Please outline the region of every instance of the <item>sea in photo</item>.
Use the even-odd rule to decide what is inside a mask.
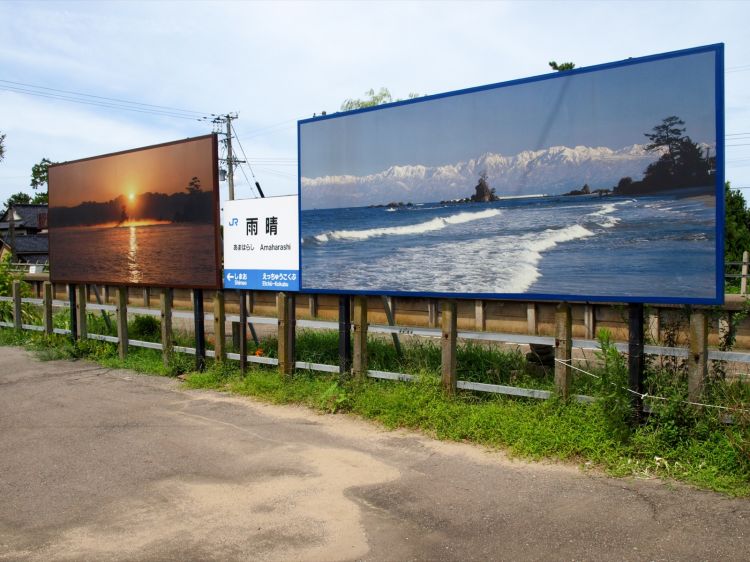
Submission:
[[[484,203],[431,203],[394,207],[362,207],[302,211],[302,289],[490,294],[622,296],[632,298],[653,296],[698,299],[709,299],[715,297],[715,199],[699,189],[655,196],[602,196],[590,195],[517,198]]]
[[[135,285],[166,285],[183,284],[183,280],[195,286],[210,286],[216,283],[215,267],[214,226],[209,224],[132,224],[89,227],[66,227],[57,229],[54,241],[54,250],[58,256],[67,256],[54,262],[55,274],[57,278],[71,279],[81,282],[97,283],[112,279],[124,284]],[[182,276],[185,272],[189,272],[189,279]]]

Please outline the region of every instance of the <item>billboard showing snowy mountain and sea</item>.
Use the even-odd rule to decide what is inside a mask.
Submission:
[[[723,297],[723,45],[708,46],[459,91],[299,121],[302,291],[646,302],[719,303]]]

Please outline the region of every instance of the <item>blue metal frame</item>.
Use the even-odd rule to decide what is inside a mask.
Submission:
[[[336,290],[311,288],[304,285],[302,248],[300,243],[300,291],[313,294],[375,295],[448,298],[592,302],[715,305],[724,304],[724,222],[725,145],[724,66],[724,43],[713,44],[580,68],[452,91],[364,108],[298,120],[297,126],[298,180],[298,204],[300,227],[300,237],[302,237],[302,223],[301,156],[300,127],[304,124],[417,103],[504,87],[553,79],[702,53],[711,52],[715,54],[716,160],[716,293],[714,298],[686,298],[651,296],[635,297],[611,295],[598,296],[580,295],[525,293],[455,293],[366,290]]]

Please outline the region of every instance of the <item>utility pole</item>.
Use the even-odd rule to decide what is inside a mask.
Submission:
[[[11,250],[11,262],[15,263],[17,260],[16,250],[15,233],[15,211],[13,206],[9,204],[8,208],[9,218],[9,234]]]
[[[232,149],[232,122],[233,116],[229,113],[225,115],[226,123],[226,135],[227,157],[227,162],[228,172],[227,176],[228,182],[228,196],[229,200],[234,200],[234,163]]]

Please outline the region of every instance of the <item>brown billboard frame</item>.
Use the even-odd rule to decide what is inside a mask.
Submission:
[[[215,132],[211,134],[188,138],[89,157],[63,162],[51,164],[49,168],[59,167],[89,161],[182,144],[211,138],[212,162],[211,188],[212,190],[214,249],[214,283],[205,285],[178,283],[151,283],[115,282],[103,279],[95,282],[78,279],[61,279],[55,278],[51,258],[53,254],[53,237],[48,234],[50,263],[50,280],[54,283],[77,285],[94,284],[129,287],[142,287],[217,290],[221,288],[222,280],[222,257],[221,250],[219,176],[218,159],[218,136]],[[51,209],[48,203],[48,217]],[[48,191],[52,188],[49,182]]]

